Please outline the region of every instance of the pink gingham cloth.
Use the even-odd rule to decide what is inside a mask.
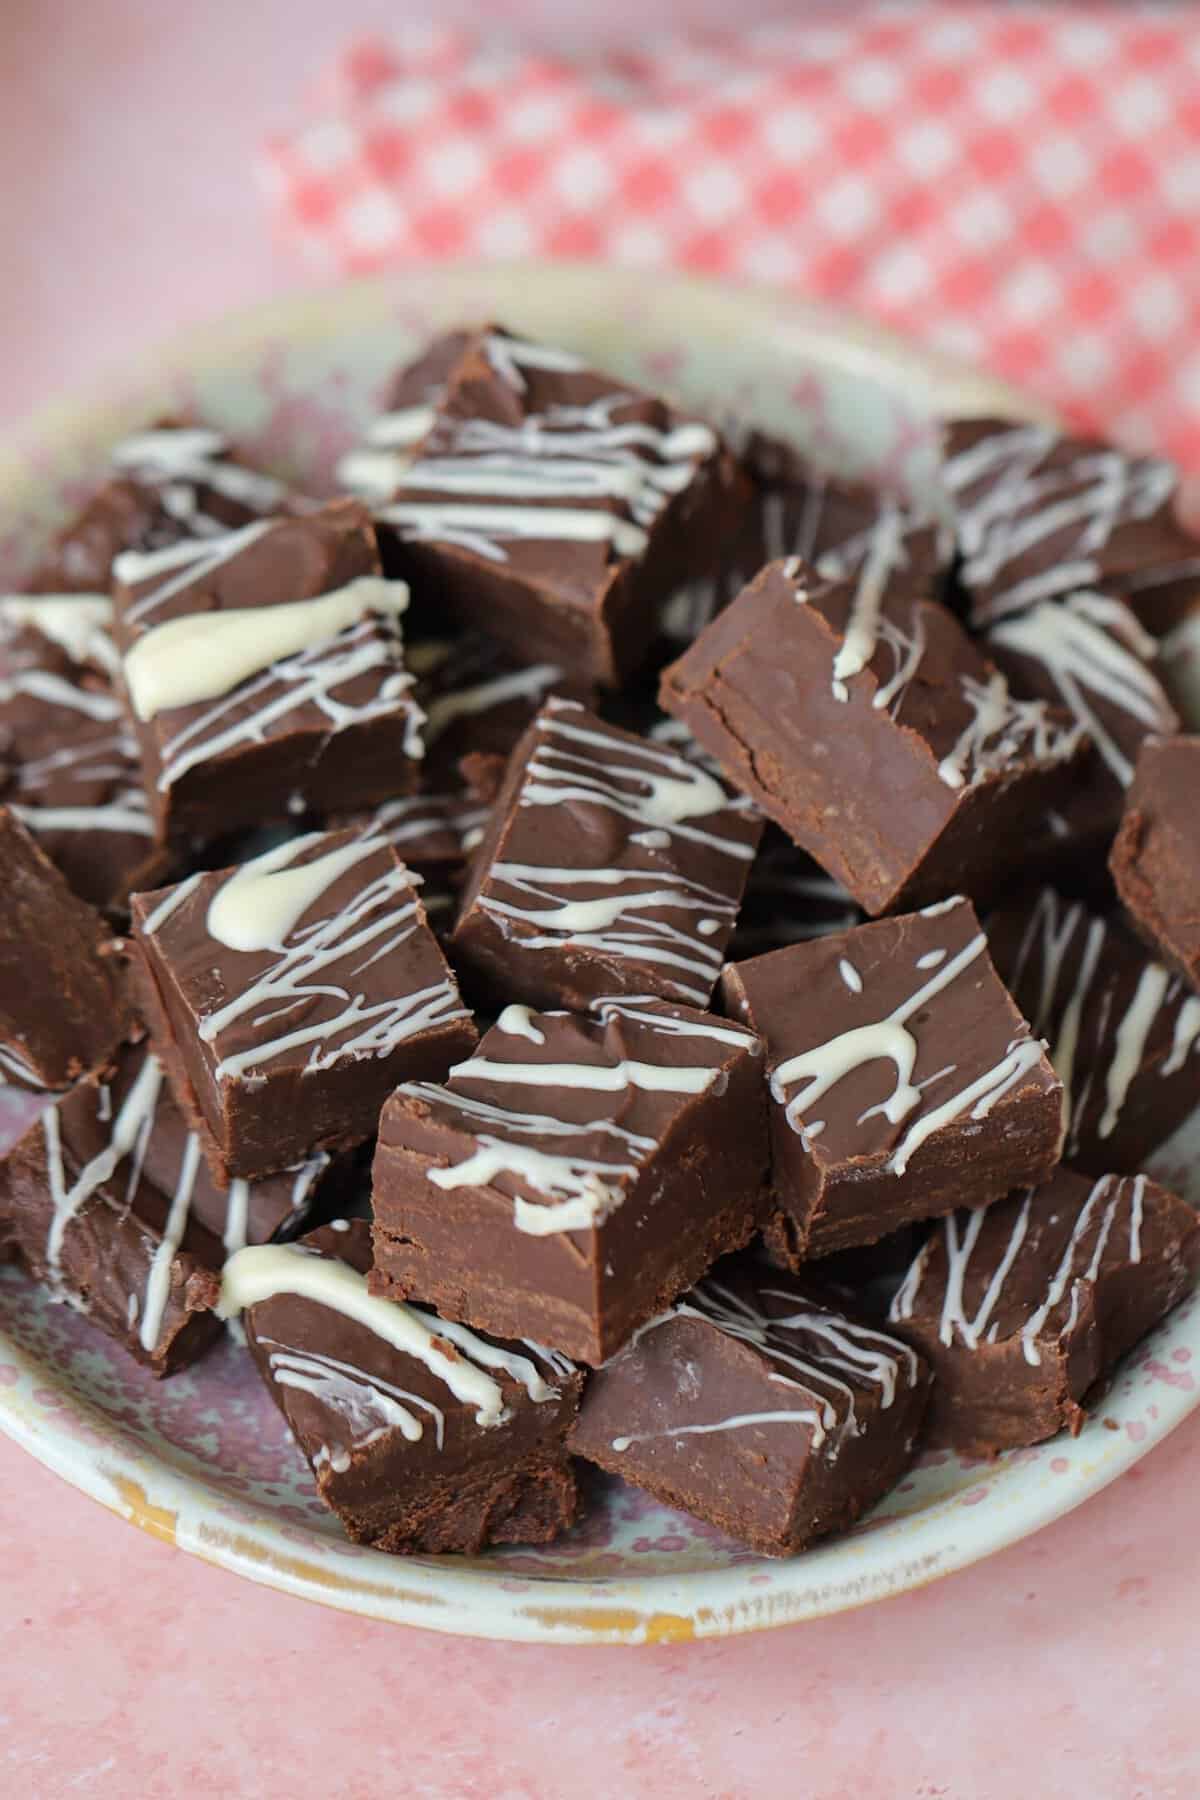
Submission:
[[[331,272],[373,271],[421,260],[556,256],[698,271],[775,283],[873,315],[934,346],[983,362],[1134,448],[1157,448],[1200,470],[1200,12],[1190,6],[969,5],[920,0],[805,10],[805,22],[757,29],[736,40],[689,36],[619,56],[573,61],[506,48],[458,30],[436,28],[353,44],[325,75],[298,124],[265,147],[265,180],[285,234]]]

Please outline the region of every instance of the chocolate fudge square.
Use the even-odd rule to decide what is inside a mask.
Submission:
[[[286,1167],[314,1149],[349,1149],[372,1135],[386,1094],[402,1077],[439,1078],[475,1045],[476,1033],[405,866],[385,839],[346,832],[297,837],[237,868],[197,874],[171,888],[133,897],[133,920],[142,974],[143,1010],[177,1096],[196,1125],[217,1180],[260,1176]]]
[[[942,1220],[916,1257],[891,1307],[891,1324],[930,1362],[935,1384],[926,1424],[929,1442],[972,1456],[987,1456],[1052,1437],[1065,1427],[1076,1435],[1086,1420],[1084,1401],[1123,1356],[1191,1290],[1200,1271],[1200,1223],[1192,1207],[1143,1176],[1086,1178],[1063,1167],[1045,1183],[980,1212],[956,1213]]]
[[[1121,924],[1045,888],[1033,902],[1019,900],[988,916],[987,931],[993,963],[1038,1036],[1048,1041],[1050,1059],[1067,1093],[1064,1161],[1091,1174],[1135,1174],[1200,1103],[1200,1000],[1178,976],[1151,956]]]
[[[120,662],[111,634],[112,606],[106,594],[0,597],[0,765],[0,794],[33,833],[77,894],[99,908],[121,908],[134,888],[165,877],[168,862],[156,844],[142,786],[138,752],[112,681]]]
[[[971,623],[978,628],[1044,600],[1089,587],[1125,599],[1149,630],[1163,634],[1194,610],[1200,599],[1200,542],[1180,524],[1176,512],[1178,470],[1163,458],[1130,456],[1103,442],[1061,436],[1051,427],[992,418],[954,420],[944,428],[942,482],[950,503],[959,552],[958,579],[966,595]]]
[[[728,967],[723,980],[724,1008],[765,1039],[771,1096],[772,1194],[766,1240],[772,1252],[790,1266],[880,1238],[912,1222],[964,1206],[981,1206],[1046,1174],[1060,1159],[1064,1087],[992,968],[984,935],[971,904],[959,897],[913,914],[865,925]]]
[[[461,915],[451,941],[453,958],[468,983],[500,1004],[515,997],[535,1005],[582,1009],[597,995],[652,993],[701,1008],[709,1003],[761,832],[761,821],[698,763],[605,723],[574,702],[550,700],[515,751],[463,895]]]
[[[287,1247],[249,1248],[229,1260],[223,1282],[223,1307],[243,1313],[249,1345],[260,1374],[311,1467],[320,1494],[354,1541],[393,1553],[478,1552],[491,1543],[548,1543],[575,1522],[577,1489],[565,1439],[578,1407],[583,1375],[564,1358],[531,1343],[494,1340],[429,1311],[370,1296],[365,1278],[371,1265],[370,1229],[363,1221],[342,1221]]]
[[[119,440],[109,451],[110,479],[93,495],[80,512],[60,530],[32,577],[31,588],[36,592],[109,594],[113,560],[124,550],[160,550],[187,537],[215,535],[281,511],[290,501],[287,485],[252,467],[221,431],[193,419],[164,418]]]
[[[823,582],[795,560],[771,563],[662,677],[661,702],[719,762],[729,778],[873,915],[911,907],[959,890],[978,898],[997,891],[1014,869],[1028,867],[1029,820],[1068,799],[1087,751],[1081,729],[1067,713],[1038,701],[1018,701],[950,613],[905,582],[890,581],[882,554],[852,579]]]
[[[347,1189],[348,1171],[322,1156],[264,1182],[218,1188],[205,1167],[197,1139],[172,1101],[158,1059],[143,1045],[124,1048],[103,1081],[80,1083],[37,1118],[0,1164],[0,1241],[12,1257],[160,1376],[171,1374],[201,1355],[221,1330],[214,1306],[222,1263],[229,1250],[301,1232]]]
[[[637,670],[654,640],[663,595],[713,565],[745,497],[736,466],[711,427],[619,379],[593,370],[574,353],[522,340],[493,325],[472,333],[448,380],[431,429],[400,476],[394,496],[375,512],[381,528],[394,534],[399,571],[423,594],[435,594],[459,623],[484,629],[521,660],[548,663],[612,687]]]
[[[1141,747],[1149,735],[1176,732],[1180,724],[1155,669],[1159,645],[1122,600],[1085,590],[1047,601],[999,621],[983,638],[983,647],[1008,679],[1013,693],[1024,699],[1041,699],[1065,708],[1084,730],[1092,747],[1090,762],[1063,804],[1058,826],[1065,859],[1107,845],[1116,829]]]
[[[504,1010],[471,1059],[453,1069],[444,1085],[405,1083],[384,1106],[374,1166],[374,1293],[426,1301],[445,1315],[506,1336],[531,1339],[596,1366],[725,1252],[743,1246],[760,1221],[767,1165],[762,1048],[749,1031],[705,1014],[645,998],[602,1001],[588,1014],[536,1013],[514,1004]]]
[[[378,552],[368,513],[354,501],[341,501],[300,517],[258,522],[221,536],[189,540],[161,552],[125,552],[116,559],[116,630],[131,718],[141,749],[147,798],[160,839],[211,838],[292,814],[374,804],[414,786],[421,752],[420,710],[413,701],[398,621],[407,605],[407,588],[380,578]]]
[[[102,1068],[133,1027],[124,960],[101,916],[77,896],[8,807],[0,805],[0,1082],[35,1089],[64,1089],[81,1076]]]
[[[1200,989],[1200,736],[1180,736],[1148,740],[1142,749],[1110,863],[1117,890],[1132,919],[1163,961],[1195,989]]]
[[[832,1305],[814,1288],[748,1255],[718,1265],[711,1275],[651,1321],[629,1344],[592,1376],[570,1439],[573,1452],[768,1555],[792,1555],[826,1534],[849,1526],[887,1492],[907,1467],[928,1398],[930,1377],[922,1359],[897,1338],[857,1322]]]

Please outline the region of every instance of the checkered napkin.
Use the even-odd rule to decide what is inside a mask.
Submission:
[[[967,5],[921,0],[911,5],[869,4],[725,41],[688,37],[625,56],[576,63],[501,49],[458,31],[435,29],[351,46],[323,79],[302,122],[266,146],[265,177],[286,234],[329,270],[358,273],[427,258],[581,257],[758,279],[862,309],[937,347],[986,363],[1133,447],[1165,450],[1200,471],[1200,13],[1191,6]]]

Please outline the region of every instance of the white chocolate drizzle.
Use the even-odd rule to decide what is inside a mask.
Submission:
[[[942,479],[953,503],[966,587],[995,589],[982,604],[987,616],[998,616],[1103,580],[1103,556],[1120,528],[1151,519],[1173,500],[1178,475],[1172,463],[1154,458],[1131,458],[1114,449],[1084,445],[1052,467],[1047,460],[1061,441],[1048,427],[1030,425],[999,429],[945,461]],[[1028,558],[1028,572],[1021,577],[1016,570]]]
[[[1079,1152],[1086,1124],[1105,1140],[1117,1130],[1136,1080],[1155,1065],[1146,1061],[1146,1050],[1159,1019],[1175,1014],[1170,1052],[1158,1068],[1159,1079],[1180,1073],[1200,1042],[1200,1002],[1163,966],[1146,959],[1115,1022],[1111,1012],[1129,970],[1125,959],[1111,955],[1108,927],[1103,919],[1090,915],[1081,904],[1067,904],[1050,888],[1041,892],[1017,950],[1012,969],[1005,972],[1037,1035],[1050,1038],[1048,1056],[1066,1091],[1066,1132],[1063,1156],[1069,1160]],[[1086,1064],[1080,1067],[1079,1050],[1082,1030],[1092,1020]],[[1095,1090],[1105,1095],[1098,1118],[1091,1120],[1089,1108]],[[1072,947],[1078,945],[1074,975],[1068,987],[1066,972]]]
[[[683,1068],[658,1065],[625,1058],[614,1064],[516,1063],[477,1056],[450,1069],[449,1078],[497,1081],[526,1086],[547,1086],[603,1092],[618,1092],[631,1086],[645,1091],[679,1094],[697,1094],[707,1091],[717,1079],[719,1071],[711,1068]]]
[[[1178,729],[1178,719],[1151,667],[1159,647],[1122,602],[1099,594],[1082,592],[1036,606],[993,627],[987,640],[1041,664],[1064,704],[1086,732],[1111,774],[1125,788],[1134,775],[1129,753],[1097,709],[1103,703],[1126,717],[1137,741],[1144,732],[1171,733]]]
[[[446,834],[464,859],[471,846],[468,839],[484,827],[490,815],[487,807],[477,805],[460,793],[422,793],[382,803],[372,813],[363,828],[364,835],[385,837],[406,860],[409,855],[419,864],[422,860],[421,851],[427,840]]]
[[[955,1213],[944,1218],[912,1264],[891,1305],[890,1318],[894,1323],[912,1319],[935,1252],[940,1243],[945,1259],[944,1285],[938,1331],[940,1342],[949,1347],[957,1342],[970,1351],[1001,1341],[996,1311],[1003,1303],[1014,1267],[1028,1268],[1033,1257],[1031,1225],[1035,1203],[1047,1204],[1044,1190],[1030,1190],[997,1208]],[[1123,1260],[1136,1265],[1141,1262],[1146,1177],[1105,1176],[1095,1181],[1078,1211],[1056,1266],[1045,1269],[1045,1287],[1038,1302],[1031,1305],[1018,1330],[1005,1335],[1018,1336],[1025,1362],[1040,1367],[1042,1357],[1039,1342],[1055,1312],[1067,1303],[1068,1313],[1054,1333],[1060,1341],[1068,1336],[1077,1321],[1085,1288],[1096,1282],[1124,1210],[1127,1234]],[[973,1313],[968,1314],[966,1295],[972,1261],[978,1255],[981,1236],[994,1255],[997,1232],[988,1228],[1001,1218],[1010,1224],[1009,1234],[989,1271]]]
[[[192,537],[157,550],[145,551],[130,550],[119,553],[113,562],[113,578],[126,587],[137,588],[151,581],[159,584],[130,599],[123,610],[130,625],[141,625],[146,617],[194,582],[206,581],[222,566],[259,540],[270,528],[270,521],[261,520],[212,537]],[[168,579],[160,583],[158,578],[165,575]]]
[[[31,628],[62,650],[73,663],[95,666],[111,676],[117,673],[120,661],[111,637],[112,603],[107,595],[70,593],[0,596],[0,625],[14,632]]]
[[[773,1072],[770,1083],[772,1098],[784,1108],[787,1123],[809,1148],[826,1121],[809,1122],[812,1108],[847,1076],[876,1060],[892,1061],[896,1072],[892,1093],[858,1122],[881,1112],[892,1125],[898,1125],[918,1108],[923,1108],[888,1158],[887,1171],[903,1176],[913,1155],[929,1137],[968,1112],[973,1122],[985,1118],[999,1100],[1042,1062],[1043,1047],[1038,1039],[1020,1035],[1010,1041],[998,1062],[936,1106],[924,1107],[924,1088],[955,1071],[952,1065],[918,1086],[912,1082],[920,1046],[907,1024],[987,952],[984,933],[978,933],[950,958],[939,958],[932,974],[884,1018],[849,1028],[832,1039],[783,1060]],[[800,1089],[789,1098],[788,1090],[798,1084]],[[960,898],[950,905],[966,904]]]
[[[153,427],[130,435],[118,443],[109,454],[113,468],[141,483],[157,487],[164,512],[197,535],[219,533],[228,528],[202,510],[199,490],[205,488],[252,511],[265,514],[277,511],[288,495],[284,483],[229,459],[229,441],[219,432],[206,426]]]
[[[268,1349],[268,1366],[274,1381],[280,1387],[302,1391],[316,1399],[344,1428],[349,1442],[336,1450],[326,1445],[317,1463],[327,1462],[334,1473],[344,1473],[350,1467],[352,1456],[397,1430],[409,1442],[418,1441],[424,1436],[424,1423],[417,1413],[422,1411],[433,1424],[438,1450],[444,1445],[445,1412],[431,1401],[343,1361],[315,1351],[300,1352],[284,1346],[268,1336],[258,1340],[261,1347]]]
[[[513,1109],[427,1083],[408,1083],[396,1091],[456,1115],[455,1128],[475,1138],[476,1148],[461,1162],[427,1169],[428,1180],[442,1189],[490,1185],[499,1174],[510,1176],[544,1197],[549,1204],[514,1197],[514,1226],[532,1236],[597,1228],[622,1203],[624,1187],[655,1148],[655,1140],[604,1117],[578,1122]],[[627,1058],[596,1065],[511,1062],[477,1056],[450,1071],[455,1082],[476,1078],[495,1083],[617,1093],[632,1088],[683,1095],[703,1093],[724,1083],[724,1071],[713,1065],[665,1066]],[[702,1017],[676,1017],[647,996],[597,1001],[592,1009],[604,1025],[620,1019],[664,1036],[701,1038],[759,1054],[760,1042],[747,1029]],[[544,1044],[547,1022],[570,1016],[562,1013],[534,1014],[526,1007],[509,1006],[498,1021],[502,1033]],[[578,1153],[569,1142],[598,1137],[614,1141],[620,1161]],[[550,1150],[512,1140],[537,1136],[563,1146]]]
[[[206,926],[210,937],[241,953],[272,950],[284,955],[285,943],[302,917],[343,874],[385,847],[381,838],[361,838],[296,866],[296,858],[323,838],[315,832],[290,841],[238,867],[219,888],[208,908]]]
[[[399,712],[405,720],[404,755],[419,760],[423,753],[421,730],[423,714],[410,695],[414,679],[401,667],[401,640],[393,624],[377,615],[371,615],[338,636],[271,665],[262,674],[238,686],[165,740],[161,750],[162,768],[155,786],[165,793],[193,767],[262,740],[292,714],[314,706],[322,716],[326,737]],[[370,698],[355,703],[338,697],[339,690],[362,677],[379,671]]]
[[[1050,713],[1044,701],[1017,700],[1012,694],[1004,675],[993,669],[985,680],[962,674],[959,689],[972,714],[953,749],[938,763],[938,776],[946,785],[956,790],[977,785],[1004,772],[1016,758],[1030,758],[1039,763],[1060,762],[1074,755],[1084,741],[1084,727],[1078,722],[1063,727]]]
[[[676,843],[702,846],[743,865],[754,855],[746,836],[734,836],[738,810],[727,801],[723,787],[706,769],[675,753],[604,728],[574,703],[551,699],[539,716],[539,739],[517,796],[518,812],[541,807],[595,807],[627,823],[622,867],[558,866],[503,860],[491,864],[474,906],[500,925],[509,943],[523,951],[573,947],[660,969],[674,996],[703,1008],[720,971],[725,943],[736,921],[738,877],[725,892],[665,864],[654,855]]]
[[[383,502],[393,495],[412,459],[412,452],[432,427],[436,416],[434,405],[408,406],[379,416],[368,427],[362,443],[338,459],[336,472],[339,485],[371,502]]]
[[[277,605],[188,614],[150,628],[134,644],[124,659],[124,677],[136,716],[147,721],[162,711],[185,707],[224,696],[266,668],[330,642],[369,615],[398,617],[408,608],[407,584],[364,575],[340,588],[316,597]]]
[[[194,1187],[201,1160],[199,1140],[194,1133],[189,1133],[186,1141],[182,1167],[160,1240],[152,1257],[140,1319],[139,1339],[144,1350],[153,1351],[158,1341],[170,1288],[171,1271],[188,1223]]]
[[[131,1158],[128,1192],[136,1192],[162,1085],[162,1071],[157,1059],[148,1054],[113,1123],[109,1144],[84,1166],[72,1184],[67,1183],[57,1107],[49,1107],[42,1115],[52,1209],[46,1245],[46,1260],[51,1286],[61,1291],[61,1254],[66,1231],[81,1210],[110,1179],[126,1156]]]
[[[426,747],[431,747],[457,720],[473,717],[516,700],[538,703],[562,677],[563,671],[558,665],[542,663],[532,665],[433,697],[426,703],[424,736]]]
[[[36,1089],[42,1085],[38,1072],[17,1044],[10,1041],[7,1045],[0,1045],[0,1087],[11,1081]]]
[[[355,1321],[392,1348],[415,1359],[446,1386],[455,1399],[475,1409],[475,1422],[482,1430],[498,1426],[510,1416],[500,1384],[490,1371],[497,1370],[524,1387],[531,1401],[541,1403],[557,1397],[557,1391],[545,1381],[532,1360],[487,1342],[463,1325],[453,1324],[421,1309],[368,1293],[366,1277],[344,1262],[308,1251],[303,1245],[269,1245],[244,1248],[228,1260],[223,1271],[220,1314],[227,1319],[282,1294],[298,1296]]]
[[[114,1118],[111,1089],[104,1083],[95,1090],[97,1121],[110,1125],[109,1142],[68,1184],[57,1105],[46,1109],[41,1120],[53,1208],[46,1243],[48,1282],[60,1298],[73,1298],[63,1285],[62,1254],[67,1231],[81,1212],[110,1183],[129,1209],[141,1184],[164,1090],[161,1063],[149,1052]],[[172,1189],[164,1192],[168,1212],[149,1262],[144,1293],[129,1295],[128,1318],[142,1348],[152,1354],[158,1345],[171,1292],[172,1273],[187,1233],[203,1164],[199,1138],[189,1131],[183,1137],[178,1171]],[[292,1168],[291,1210],[278,1229],[294,1231],[303,1225],[315,1184],[330,1162],[323,1152]],[[236,1179],[225,1194],[224,1248],[229,1253],[245,1246],[253,1188],[250,1183]]]
[[[847,682],[869,665],[875,653],[884,602],[891,574],[908,560],[903,549],[901,515],[895,505],[885,505],[870,536],[870,546],[862,563],[841,645],[834,658],[832,692],[839,701],[846,702],[849,696]]]
[[[322,1071],[342,1061],[385,1057],[410,1036],[468,1016],[452,978],[374,1001],[329,978],[346,963],[352,977],[397,950],[419,927],[419,902],[407,869],[396,863],[383,839],[365,839],[294,869],[293,861],[320,840],[321,834],[311,834],[274,849],[239,870],[217,889],[206,916],[211,934],[215,915],[217,940],[247,954],[274,949],[278,956],[264,972],[246,981],[225,1004],[199,1019],[201,1042],[214,1045],[225,1031],[249,1015],[255,1041],[242,1051],[218,1057],[216,1079],[252,1080],[266,1065],[305,1045],[312,1046],[302,1072]],[[334,913],[303,923],[303,916],[344,873],[379,852],[386,866],[360,883],[352,897]],[[181,901],[177,893],[169,894],[143,925],[149,936],[162,929]],[[308,1021],[273,1037],[261,1027],[298,1011]],[[314,1019],[307,1002],[321,1001]]]

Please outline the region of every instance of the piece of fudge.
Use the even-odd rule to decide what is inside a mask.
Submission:
[[[947,529],[924,522],[890,495],[865,485],[842,480],[813,465],[790,445],[755,432],[737,450],[742,469],[750,477],[751,493],[737,529],[722,548],[719,566],[672,595],[663,614],[663,636],[676,654],[699,635],[768,562],[798,556],[823,579],[844,579],[858,572],[876,550],[881,535],[888,541],[889,582],[910,584],[929,596],[950,564],[953,544]]]
[[[730,961],[742,961],[788,945],[841,932],[862,922],[863,915],[846,890],[772,824],[768,826],[750,873],[727,955]]]
[[[1131,456],[1101,442],[1062,436],[1051,427],[992,418],[956,419],[944,427],[942,481],[950,504],[959,553],[958,575],[973,625],[981,628],[1037,602],[1090,587],[1126,599],[1140,620],[1157,635],[1169,630],[1200,603],[1200,542],[1181,525],[1176,514],[1178,470],[1162,458]]]
[[[1019,900],[988,916],[987,931],[992,961],[1037,1035],[1048,1042],[1050,1059],[1068,1095],[1063,1160],[1089,1173],[1136,1173],[1200,1103],[1200,1000],[1181,979],[1156,960],[1115,919],[1102,917],[1046,888],[1033,901]]]
[[[767,1165],[766,1102],[760,1043],[745,1028],[651,998],[601,1000],[586,1016],[507,1006],[470,1059],[454,1068],[443,1086],[406,1082],[383,1107],[374,1167],[375,1293],[426,1300],[444,1314],[508,1336],[531,1337],[583,1362],[598,1364],[725,1252],[743,1246],[760,1220]]]
[[[0,765],[0,793],[82,898],[101,908],[121,908],[133,888],[164,878],[169,864],[155,841],[142,787],[138,752],[112,681],[120,663],[110,632],[112,607],[106,595],[61,595],[0,597]]]
[[[363,1221],[341,1221],[290,1246],[244,1249],[226,1264],[221,1308],[229,1315],[241,1311],[253,1360],[313,1472],[321,1498],[339,1517],[350,1539],[392,1553],[478,1552],[491,1543],[547,1543],[571,1526],[577,1513],[577,1489],[565,1438],[578,1410],[583,1375],[564,1358],[533,1343],[497,1340],[418,1308],[371,1296],[365,1280],[371,1265],[370,1227]]]
[[[725,1010],[765,1038],[771,1097],[772,1192],[765,1241],[788,1266],[881,1238],[909,1223],[964,1206],[981,1206],[1045,1175],[1060,1159],[1064,1087],[992,968],[985,937],[970,902],[958,897],[915,913],[872,923],[727,967],[722,986]]]
[[[386,839],[345,833],[306,833],[236,868],[196,874],[174,887],[133,897],[132,910],[146,1020],[178,1098],[200,1133],[216,1178],[255,1177],[286,1167],[314,1149],[350,1149],[373,1134],[384,1098],[401,1078],[438,1079],[477,1043],[475,1028],[429,926],[410,874]]]
[[[421,755],[420,714],[404,664],[399,619],[407,605],[407,588],[380,577],[378,551],[368,513],[355,501],[340,501],[300,517],[263,521],[217,537],[188,540],[161,552],[124,552],[116,559],[115,628],[132,723],[139,739],[147,798],[160,839],[209,838],[290,814],[375,804],[414,785]]]
[[[383,410],[367,425],[360,443],[338,460],[337,475],[340,486],[368,501],[385,501],[394,495],[419,446],[435,424],[436,411],[444,399],[449,378],[467,346],[472,333],[458,329],[438,336],[390,381],[382,401]]]
[[[1117,890],[1134,923],[1169,967],[1180,974],[1193,988],[1200,989],[1200,735],[1150,739],[1143,746],[1110,863]]]
[[[110,478],[57,534],[29,584],[37,592],[108,594],[114,557],[126,550],[159,550],[190,536],[211,536],[279,512],[289,503],[287,485],[249,466],[221,431],[193,420],[165,418],[120,439],[109,451]]]
[[[1002,619],[983,635],[983,648],[1009,680],[1013,693],[1023,699],[1042,699],[1065,708],[1084,730],[1093,749],[1089,763],[1064,801],[1058,831],[1065,857],[1074,860],[1097,846],[1105,849],[1116,828],[1141,745],[1149,734],[1177,732],[1180,723],[1155,670],[1158,644],[1122,600],[1084,590],[1046,601]]]
[[[212,1309],[226,1252],[304,1230],[346,1189],[347,1171],[322,1156],[262,1183],[217,1187],[205,1166],[198,1141],[170,1097],[159,1061],[144,1045],[123,1050],[105,1081],[80,1083],[39,1115],[0,1164],[0,1244],[21,1264],[159,1375],[171,1374],[196,1358],[219,1333],[220,1323]]]
[[[83,1075],[100,1070],[133,1028],[123,955],[98,912],[77,897],[23,825],[7,807],[0,805],[0,1082],[36,1089],[63,1089]]]
[[[724,784],[696,762],[603,722],[574,702],[550,700],[514,752],[485,837],[476,853],[452,941],[452,954],[465,979],[499,1004],[515,997],[535,1005],[580,1008],[599,995],[651,993],[703,1008],[718,978],[762,827],[761,819],[734,800]]]
[[[929,1442],[972,1456],[987,1456],[1050,1438],[1066,1426],[1076,1435],[1087,1418],[1083,1402],[1122,1357],[1191,1290],[1200,1271],[1200,1221],[1192,1207],[1143,1176],[1086,1178],[1063,1167],[1042,1184],[981,1212],[955,1213],[941,1221],[916,1257],[891,1306],[890,1323],[932,1366],[935,1382],[925,1428]]]
[[[574,1453],[647,1490],[666,1505],[683,1508],[766,1555],[792,1555],[822,1536],[850,1525],[887,1492],[909,1464],[929,1394],[929,1374],[921,1358],[897,1338],[862,1324],[830,1305],[817,1289],[749,1255],[720,1264],[712,1274],[656,1317],[591,1377],[570,1441]]]
[[[883,553],[851,580],[822,581],[793,560],[770,564],[662,677],[661,701],[718,761],[730,779],[873,914],[903,909],[961,890],[979,899],[995,893],[1015,868],[1027,869],[1029,819],[1067,800],[1087,752],[1082,730],[1068,713],[1039,701],[1018,701],[948,610],[889,578]]]
[[[547,662],[608,686],[616,686],[643,662],[656,634],[662,597],[715,563],[745,497],[736,466],[711,427],[619,379],[594,371],[574,353],[522,340],[492,325],[471,334],[449,378],[430,431],[400,476],[394,495],[375,511],[380,527],[393,534],[400,573],[464,624],[481,627],[524,662]]]

